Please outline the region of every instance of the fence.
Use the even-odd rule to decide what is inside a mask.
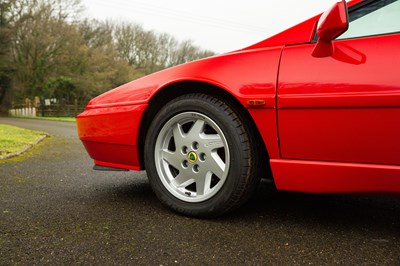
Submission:
[[[12,107],[9,111],[9,116],[14,116],[33,117],[37,116],[48,117],[74,117],[83,111],[86,106],[82,104],[78,104],[78,101],[75,99],[72,104],[68,104],[65,100],[49,99],[45,99],[39,100],[37,98],[33,101],[25,98],[25,102],[17,104],[13,103]]]
[[[31,108],[26,108],[10,109],[9,112],[9,116],[18,116],[31,117],[35,117],[37,112],[35,107],[29,107]]]

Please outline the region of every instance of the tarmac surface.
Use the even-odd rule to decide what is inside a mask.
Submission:
[[[330,265],[334,264],[355,265],[400,265],[400,195],[317,195],[277,192],[269,184],[262,184],[250,202],[236,212],[214,220],[188,218],[172,212],[161,205],[153,193],[148,183],[145,172],[100,172],[92,170],[93,163],[78,139],[74,123],[21,119],[0,118],[0,122],[48,132],[51,136],[22,156],[0,163],[0,265],[227,265]]]

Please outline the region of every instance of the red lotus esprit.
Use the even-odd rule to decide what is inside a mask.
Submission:
[[[400,192],[400,0],[357,0],[347,3],[339,2],[326,12],[265,40],[244,49],[184,64],[138,79],[92,99],[84,112],[77,117],[78,135],[95,163],[96,170],[146,170],[149,181],[155,193],[164,204],[181,213],[193,216],[216,216],[232,210],[244,203],[255,189],[261,178],[271,178],[278,190],[318,193],[377,192]]]

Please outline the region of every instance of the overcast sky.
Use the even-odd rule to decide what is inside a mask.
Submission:
[[[104,19],[110,19],[140,23],[147,30],[169,33],[180,41],[188,39],[192,40],[194,44],[202,48],[211,50],[217,53],[221,53],[243,48],[266,38],[326,10],[338,0],[243,0],[239,1],[233,0],[229,1],[213,0],[192,1],[188,0],[96,0],[82,0],[86,7],[86,15],[91,18]]]

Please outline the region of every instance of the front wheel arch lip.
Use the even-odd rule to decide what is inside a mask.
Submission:
[[[264,176],[270,178],[272,177],[269,161],[268,149],[258,130],[258,128],[246,107],[232,94],[225,88],[217,86],[211,83],[202,82],[190,80],[185,80],[187,81],[177,83],[169,84],[165,87],[162,88],[155,93],[148,102],[147,107],[142,116],[138,138],[138,154],[141,167],[141,170],[145,170],[146,166],[144,158],[144,147],[148,130],[151,122],[159,110],[169,102],[180,96],[197,93],[209,95],[222,100],[228,104],[242,115],[247,125],[257,136],[257,142],[262,143],[263,153],[263,164],[268,166],[264,175]]]

